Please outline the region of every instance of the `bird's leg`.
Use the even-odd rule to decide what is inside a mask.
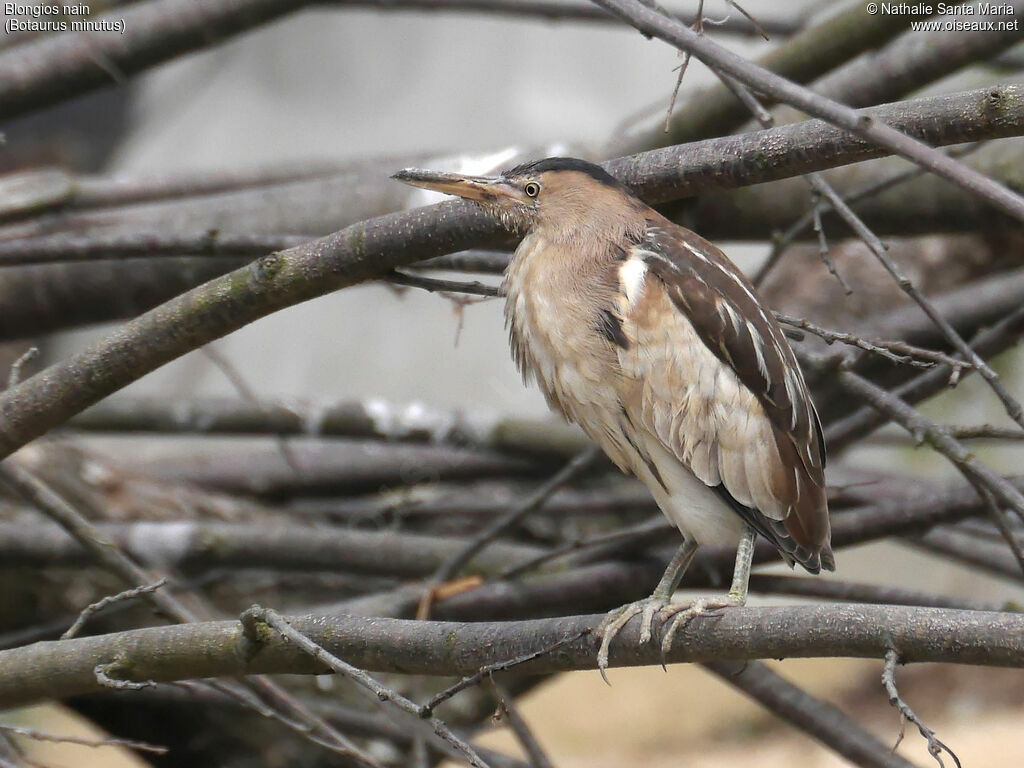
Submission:
[[[732,582],[729,592],[724,599],[710,600],[700,598],[687,605],[679,605],[672,622],[662,636],[662,656],[663,660],[671,646],[677,629],[694,618],[706,612],[723,608],[746,605],[749,579],[757,534],[752,528],[746,526],[737,548]]]
[[[652,594],[647,598],[624,606],[609,613],[600,626],[598,631],[602,633],[602,640],[598,656],[598,663],[602,676],[605,677],[611,641],[626,624],[638,614],[642,614],[640,644],[649,642],[651,638],[651,627],[654,615],[669,605],[671,598],[678,586],[698,547],[697,542],[684,535],[684,540],[673,557]]]

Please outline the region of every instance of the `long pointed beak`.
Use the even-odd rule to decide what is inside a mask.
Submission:
[[[515,196],[516,189],[501,177],[491,177],[471,176],[411,168],[407,168],[393,174],[393,178],[409,185],[460,197],[477,202],[494,202],[502,198],[510,198]]]

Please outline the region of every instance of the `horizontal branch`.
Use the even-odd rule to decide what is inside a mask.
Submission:
[[[896,606],[844,605],[732,608],[716,615],[698,617],[683,628],[665,660],[671,663],[731,659],[834,657],[881,658],[893,648],[905,662],[942,662],[1009,667],[1024,667],[1024,615]],[[102,690],[93,670],[102,665],[107,675],[120,679],[164,681],[264,673],[323,673],[323,668],[275,633],[263,632],[257,645],[244,638],[239,621],[220,621],[142,629],[108,635],[42,643],[0,652],[0,709],[48,698],[59,698]],[[513,622],[454,623],[340,616],[293,618],[290,624],[329,652],[367,671],[454,676],[472,674],[483,666],[539,651],[578,633],[585,635],[517,668],[523,673],[537,674],[595,668],[602,614]],[[652,665],[661,662],[658,644],[638,645],[638,622],[633,622],[619,635],[610,655],[612,666]]]
[[[503,451],[572,455],[586,447],[590,442],[577,428],[551,418],[516,418],[492,412],[434,408],[420,403],[393,403],[377,399],[371,401],[309,402],[254,401],[223,398],[179,399],[169,404],[165,398],[135,397],[120,395],[85,411],[69,422],[69,427],[93,431],[204,434],[300,435],[311,437],[377,438],[393,442],[444,443]]]
[[[258,523],[216,523],[204,521],[180,521],[168,523],[152,522],[98,524],[96,529],[136,561],[160,569],[253,568],[296,569],[306,571],[339,571],[409,578],[428,576],[461,552],[466,542],[458,537],[416,534],[396,531],[380,532],[353,529]],[[4,567],[80,567],[91,562],[89,554],[57,526],[42,524],[0,524],[0,560]],[[496,574],[506,567],[533,558],[545,550],[537,547],[498,541],[491,544],[465,564],[466,573]]]

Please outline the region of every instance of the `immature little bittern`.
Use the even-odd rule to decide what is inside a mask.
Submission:
[[[551,407],[582,427],[623,471],[635,474],[650,490],[663,513],[679,528],[684,540],[651,597],[611,612],[604,622],[599,664],[603,675],[611,640],[630,619],[641,613],[641,642],[649,642],[654,615],[674,619],[662,641],[667,649],[679,624],[706,609],[745,604],[754,543],[758,533],[772,543],[791,566],[795,561],[812,573],[834,568],[824,477],[825,451],[820,424],[798,364],[780,328],[743,274],[716,246],[661,216],[598,166],[577,159],[549,158],[517,167],[496,177],[478,177],[409,169],[394,176],[405,183],[458,196],[480,204],[510,230],[525,235],[506,271],[503,287],[513,356],[524,377],[534,376]],[[733,584],[725,600],[670,604],[670,600],[699,545],[725,543],[738,545]]]

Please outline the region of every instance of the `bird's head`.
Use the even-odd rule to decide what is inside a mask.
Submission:
[[[548,158],[518,166],[493,177],[473,176],[409,168],[398,172],[392,177],[410,185],[464,198],[480,205],[507,229],[522,234],[544,225],[570,226],[595,217],[606,205],[609,211],[621,206],[622,198],[635,199],[627,189],[598,165],[572,158]]]

